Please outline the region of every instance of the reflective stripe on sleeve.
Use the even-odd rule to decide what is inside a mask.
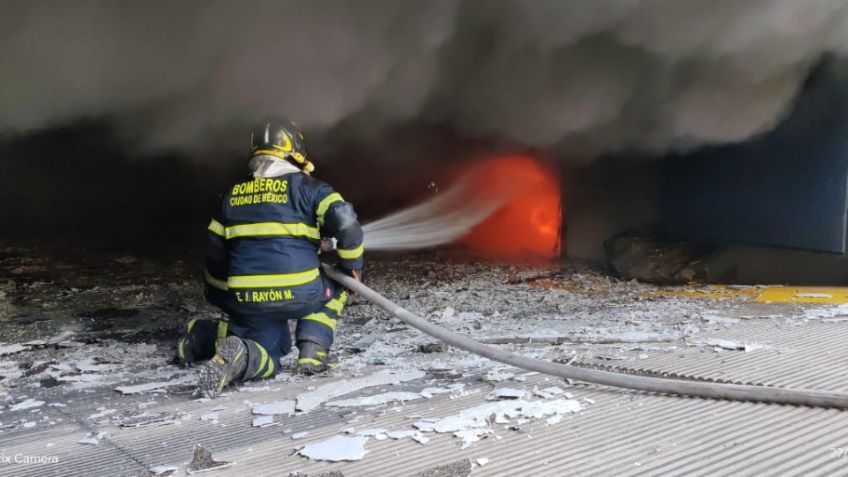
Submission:
[[[258,376],[266,367],[268,363],[269,359],[269,355],[267,351],[262,346],[257,343],[256,346],[260,352],[260,361],[256,371],[252,377]],[[271,366],[262,377],[267,377],[268,371],[273,372],[273,366]]]
[[[338,256],[345,260],[354,260],[359,258],[363,255],[364,251],[364,244],[352,249],[337,249]]]
[[[335,331],[337,322],[337,320],[330,318],[326,313],[321,312],[317,313],[314,313],[306,316],[300,319],[314,321],[324,324],[332,330]]]
[[[224,237],[225,235],[225,226],[213,218],[208,226],[208,230],[219,236]]]
[[[210,274],[208,270],[204,271],[205,278],[207,283],[215,288],[226,291],[228,287],[227,281],[221,280],[216,278]]]
[[[320,233],[316,227],[311,227],[303,223],[288,223],[264,222],[238,225],[225,228],[224,234],[227,239],[245,237],[268,236],[282,236],[305,237],[317,240],[320,240]]]
[[[325,198],[319,202],[316,211],[318,225],[322,226],[324,222],[324,216],[329,208],[332,204],[337,202],[341,202],[344,200],[340,194],[333,192]]]
[[[306,271],[294,273],[265,275],[256,275],[230,276],[227,282],[228,288],[259,288],[282,287],[292,287],[309,283],[320,277],[319,268],[315,268]]]
[[[348,293],[344,290],[339,297],[328,302],[325,307],[333,311],[338,314],[341,314],[343,308],[345,304],[348,297]]]

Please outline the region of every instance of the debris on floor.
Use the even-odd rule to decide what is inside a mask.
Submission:
[[[328,384],[320,387],[313,391],[299,395],[296,400],[296,410],[303,412],[307,412],[312,410],[331,399],[366,388],[410,381],[424,377],[425,373],[421,371],[415,371],[399,372],[388,370],[390,371],[381,371],[365,377]]]
[[[376,406],[393,402],[405,402],[424,398],[421,393],[403,392],[390,392],[380,394],[352,399],[332,401],[327,402],[325,405],[329,407],[349,407],[372,406]]]
[[[270,416],[277,415],[287,415],[294,414],[295,410],[295,401],[291,400],[286,401],[279,401],[255,406],[251,412],[255,415],[266,415]]]
[[[252,423],[252,427],[266,427],[272,425],[274,422],[274,415],[263,415],[253,419]]]
[[[196,444],[194,450],[192,459],[187,468],[187,473],[191,474],[208,471],[226,468],[235,464],[235,462],[221,461],[215,461],[211,452],[200,444]]]
[[[492,433],[492,424],[508,424],[513,418],[540,419],[553,415],[579,412],[583,408],[577,400],[563,399],[543,401],[509,400],[483,404],[464,410],[457,414],[441,418],[424,418],[414,423],[414,427],[423,432],[451,433],[462,441],[461,448],[467,448],[474,442],[480,440],[481,436]]]
[[[298,451],[299,454],[312,460],[336,462],[343,461],[353,461],[360,460],[366,455],[365,444],[369,438],[365,436],[335,436],[323,441],[312,444],[308,444]]]

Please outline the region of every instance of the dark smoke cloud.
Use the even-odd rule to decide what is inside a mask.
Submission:
[[[706,143],[742,140],[772,127],[785,113],[810,70],[825,53],[843,54],[848,46],[848,3],[844,0],[614,0],[534,1],[509,0],[363,1],[178,1],[116,2],[111,0],[41,1],[3,1],[0,32],[0,128],[19,132],[38,129],[84,117],[111,116],[146,149],[200,148],[221,144],[258,116],[270,111],[290,115],[312,131],[325,132],[343,125],[354,136],[408,121],[447,125],[462,135],[498,137],[505,141],[588,157],[621,150],[654,152]]]

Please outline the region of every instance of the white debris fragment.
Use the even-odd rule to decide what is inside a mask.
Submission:
[[[732,318],[728,317],[714,315],[702,316],[703,320],[709,323],[719,324],[723,325],[728,326],[738,323],[740,320],[736,318]]]
[[[500,370],[491,370],[483,376],[483,381],[498,382],[505,381],[514,378],[516,374],[507,372]]]
[[[389,392],[385,393],[352,399],[333,401],[327,402],[325,406],[334,407],[348,407],[373,406],[385,404],[398,401],[403,402],[422,398],[421,393],[403,392]]]
[[[386,437],[396,440],[407,438],[410,438],[423,445],[428,443],[430,439],[423,435],[420,431],[416,430],[402,430],[400,431],[392,431],[385,433]]]
[[[483,429],[465,429],[455,432],[454,436],[460,439],[462,442],[459,449],[466,449],[471,446],[471,444],[480,440],[482,435],[489,434],[493,431],[487,427]]]
[[[378,440],[385,440],[387,437],[387,430],[382,428],[372,428],[370,429],[364,429],[355,433],[355,435],[363,437],[373,437]]]
[[[30,398],[10,406],[9,409],[11,411],[17,411],[37,408],[43,406],[46,402]]]
[[[23,428],[31,428],[36,426],[37,424],[36,422],[32,421],[26,421],[21,424],[22,429]]]
[[[28,347],[20,344],[0,344],[0,356],[3,356],[16,353],[30,349]]]
[[[291,439],[296,440],[301,439],[307,436],[308,435],[308,431],[303,431],[301,432],[294,433],[291,435]]]
[[[238,392],[244,392],[249,393],[260,392],[271,391],[272,389],[266,385],[261,386],[242,386],[238,388]],[[275,389],[279,391],[279,388]]]
[[[587,397],[583,398],[584,401],[590,404],[595,404],[595,400],[594,400],[590,398]]]
[[[491,416],[495,416],[495,422],[504,422],[511,418],[528,418],[541,419],[552,415],[577,412],[583,409],[579,401],[562,399],[543,401],[528,401],[518,400],[498,401],[479,405],[462,411],[457,414],[438,419],[423,419],[414,423],[414,427],[424,432],[451,433],[463,440],[462,448],[466,448],[472,443],[477,441],[483,435],[492,432],[489,428]]]
[[[168,476],[174,473],[179,469],[175,466],[162,465],[158,465],[154,466],[148,468],[149,472],[156,476]]]
[[[454,393],[452,394],[462,394],[464,391],[465,383],[455,383],[445,387],[428,387],[422,390],[420,393],[424,398],[431,399],[434,395]]]
[[[520,389],[510,388],[497,388],[487,395],[486,399],[490,401],[496,400],[509,399],[519,399],[523,398],[526,393],[526,391]]]
[[[480,467],[484,466],[489,463],[490,459],[488,458],[477,458],[476,461],[477,465],[482,466]]]
[[[306,412],[311,411],[323,403],[333,398],[370,387],[410,381],[421,378],[425,376],[425,372],[416,370],[408,372],[399,372],[383,371],[361,378],[330,383],[319,387],[313,391],[299,395],[296,400],[296,410]]]
[[[361,436],[355,436],[351,437],[341,436],[335,436],[321,442],[307,445],[298,451],[299,454],[310,459],[314,460],[335,462],[344,461],[354,461],[361,460],[367,452],[364,446],[369,437]]]
[[[253,408],[252,413],[255,415],[287,415],[295,413],[295,401],[291,400],[286,401],[280,401],[259,405]]]
[[[713,347],[715,351],[726,350],[741,350],[747,352],[762,349],[769,349],[768,345],[762,343],[750,342],[743,342],[721,339],[708,339],[701,342],[696,342],[693,344],[702,344]]]
[[[252,424],[253,427],[265,427],[274,424],[274,415],[263,415],[253,419]]]
[[[381,428],[371,428],[367,429],[364,429],[355,433],[356,435],[369,437],[374,436],[378,434],[385,434],[388,430]]]
[[[114,409],[109,409],[99,408],[97,409],[101,412],[95,413],[90,415],[89,418],[90,419],[94,420],[102,418],[115,413],[117,411]]]
[[[750,342],[750,343],[746,342],[744,346],[744,350],[745,352],[749,352],[758,350],[763,349],[767,349],[770,347],[766,345],[761,343]]]
[[[837,317],[848,316],[848,304],[842,304],[835,306],[828,306],[811,308],[804,310],[804,317],[808,319],[824,319],[822,320],[832,319]]]
[[[219,413],[217,412],[212,412],[201,415],[199,418],[202,421],[206,421],[217,422],[219,419]]]
[[[455,314],[455,312],[454,308],[450,307],[446,307],[443,311],[441,317],[442,321],[447,321],[451,319]]]
[[[131,385],[119,386],[115,388],[115,391],[119,392],[125,395],[142,393],[146,392],[159,390],[171,386],[185,384],[195,381],[195,377],[190,375],[186,375],[170,381],[163,381],[153,382]]]
[[[561,395],[565,392],[561,388],[554,386],[549,387],[542,389],[534,388],[533,394],[544,399],[548,399],[555,396]],[[570,398],[573,396],[565,396]]]
[[[89,434],[89,435],[78,441],[79,444],[91,445],[95,445],[95,446],[99,445],[100,440],[97,436]]]
[[[563,419],[563,415],[561,414],[557,414],[555,415],[550,417],[546,419],[546,423],[549,427],[558,423]]]

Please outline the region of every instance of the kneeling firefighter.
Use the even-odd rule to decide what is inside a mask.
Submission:
[[[225,192],[209,226],[205,274],[207,300],[227,313],[230,321],[191,320],[178,343],[178,357],[185,367],[204,360],[199,372],[199,390],[204,397],[215,398],[229,383],[273,377],[278,371],[280,357],[288,353],[292,345],[288,320],[297,320],[295,338],[300,355],[293,371],[305,374],[321,373],[334,365],[335,359],[329,354],[336,326],[348,296],[346,289],[322,275],[317,253],[325,243],[334,239],[342,271],[359,280],[363,263],[363,233],[352,206],[327,184],[311,177],[314,166],[306,157],[303,135],[294,122],[271,116],[257,125],[252,132],[251,175]]]

